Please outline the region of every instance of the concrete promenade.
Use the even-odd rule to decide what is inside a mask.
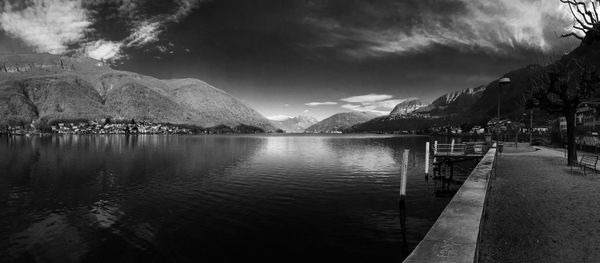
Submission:
[[[516,149],[506,144],[503,154],[499,157],[496,177],[488,194],[488,200],[479,249],[479,262],[600,262],[600,176],[588,173],[585,177],[579,168],[573,167],[572,171],[566,164],[563,151],[541,148],[537,151],[522,144]]]

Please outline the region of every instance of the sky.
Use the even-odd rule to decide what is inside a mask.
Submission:
[[[322,119],[339,112],[362,111],[385,114],[401,101],[417,98],[427,104],[448,92],[484,85],[510,71],[566,53],[578,45],[577,39],[556,37],[572,30],[573,20],[567,7],[558,0],[319,0],[24,0],[0,0],[0,53],[38,52],[65,55],[82,55],[109,62],[115,69],[131,71],[163,79],[178,78],[198,78],[237,97],[265,116],[276,119],[288,116],[306,115]]]

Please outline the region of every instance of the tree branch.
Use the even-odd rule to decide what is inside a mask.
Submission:
[[[595,15],[596,21],[600,20],[600,16],[599,18],[597,10],[596,8],[595,1],[591,1],[592,7]]]
[[[583,40],[584,38],[578,35],[573,32],[566,34],[564,34],[560,35],[561,38],[574,37],[578,39]]]
[[[588,8],[588,4],[583,1],[575,0],[559,0],[560,2],[569,6],[569,9],[576,23],[573,28],[581,31],[587,36],[589,31],[600,33],[598,26],[600,22],[600,17],[597,10],[595,1],[599,0],[591,0],[591,7]],[[574,33],[568,33],[560,36],[563,37],[575,37],[578,39],[582,40],[586,37],[581,37]]]

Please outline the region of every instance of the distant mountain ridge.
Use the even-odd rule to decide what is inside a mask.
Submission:
[[[342,113],[335,114],[313,125],[306,129],[306,132],[318,133],[322,133],[341,132],[349,129],[353,126],[367,121],[376,117],[378,117],[375,114],[366,112],[348,112]]]
[[[417,129],[424,130],[433,126],[448,125],[477,124],[483,124],[495,116],[497,112],[498,98],[500,98],[501,116],[505,118],[517,119],[522,116],[524,109],[522,102],[523,96],[531,84],[532,79],[544,68],[538,65],[530,65],[523,68],[506,73],[501,77],[507,77],[511,79],[511,84],[499,90],[498,79],[484,86],[448,93],[438,98],[431,104],[415,111],[415,116],[409,116],[403,119],[385,118],[378,118],[352,127],[353,132],[370,132],[408,130]]]
[[[446,116],[460,113],[467,110],[475,104],[481,97],[486,89],[486,86],[478,86],[480,87],[466,89],[452,92],[445,94],[441,96],[435,100],[429,105],[425,107],[419,108],[415,113],[428,113],[435,116]]]
[[[301,133],[314,124],[318,123],[317,119],[313,117],[300,115],[300,116],[284,119],[286,120],[270,120],[276,128],[281,129],[288,133]]]
[[[471,96],[471,97],[484,91],[485,91],[486,87],[484,86],[478,86],[480,87],[465,89],[466,90],[457,91],[445,94],[445,95],[437,99],[433,104],[438,104],[442,105],[443,104],[447,105],[457,101],[458,100],[462,97],[467,96]]]
[[[390,112],[388,116],[391,117],[401,116],[409,114],[417,110],[426,106],[428,106],[421,101],[421,100],[414,98],[416,99],[408,99],[396,105],[392,111]]]
[[[203,127],[226,125],[233,127],[242,124],[261,128],[267,132],[275,129],[267,119],[238,99],[225,92],[197,79],[182,79],[162,80],[130,72],[113,70],[102,62],[83,57],[79,58],[64,57],[47,54],[25,54],[23,55],[0,55],[0,123],[26,123],[36,120],[50,122],[59,120],[86,119],[93,120],[105,118],[128,119],[166,123],[195,125]]]

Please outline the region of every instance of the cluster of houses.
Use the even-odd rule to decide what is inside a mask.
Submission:
[[[6,126],[0,128],[0,134],[7,134],[24,135],[30,133],[31,130],[29,128],[28,130],[26,126]]]
[[[508,119],[501,119],[498,123],[497,119],[493,119],[488,121],[486,126],[487,126],[488,131],[495,131],[499,128],[501,132],[513,131],[511,132],[529,133],[531,129],[535,133],[546,133],[550,131],[550,124],[542,125],[536,124],[536,126],[530,127],[524,123],[520,122],[515,122]]]
[[[148,122],[137,122],[133,121],[130,123],[111,123],[104,120],[99,122],[93,121],[70,123],[58,123],[49,127],[49,129],[42,129],[36,121],[32,121],[31,125],[13,126],[8,126],[3,128],[0,133],[4,133],[18,135],[24,135],[46,133],[48,132],[62,134],[192,134],[192,129],[180,127],[173,125],[163,124]]]
[[[437,119],[442,117],[436,115],[432,115],[428,112],[418,112],[414,111],[404,114],[400,114],[389,116],[386,118],[390,120],[403,119]]]
[[[535,133],[539,134],[548,133],[550,130],[550,125],[541,125],[537,124],[533,127],[530,127],[524,123],[519,122],[515,122],[508,119],[502,119],[498,122],[495,118],[487,122],[485,126],[476,125],[466,130],[458,126],[446,125],[448,126],[437,126],[431,128],[431,132],[436,133],[461,134],[477,134],[479,135],[489,133],[495,133],[499,129],[502,133],[509,132],[529,133],[530,129]]]
[[[175,126],[149,122],[135,122],[127,124],[122,123],[110,124],[101,124],[95,121],[89,121],[91,122],[69,123],[59,123],[55,126],[51,126],[52,132],[62,134],[192,134],[191,130],[186,128],[182,128]]]
[[[455,134],[461,134],[463,133],[463,129],[462,131],[461,127],[449,125],[445,126],[436,126],[431,128],[431,132],[434,133]]]

